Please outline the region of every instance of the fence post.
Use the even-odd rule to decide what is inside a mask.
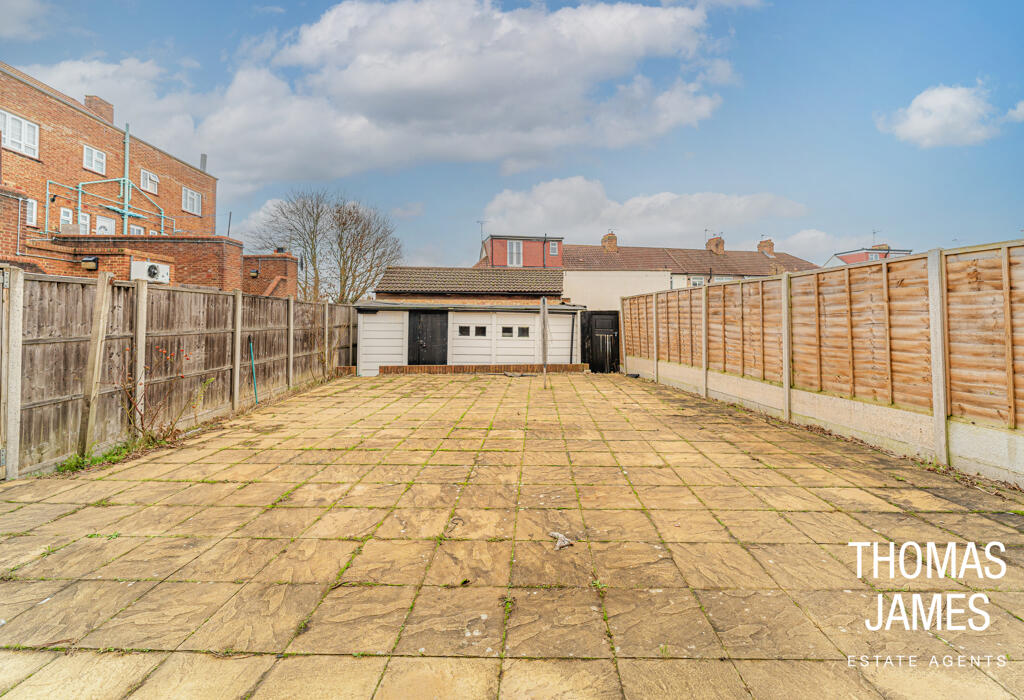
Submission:
[[[145,389],[145,382],[146,338],[148,322],[148,282],[144,280],[135,280],[135,328],[134,339],[135,351],[133,376],[134,380],[133,394],[135,406],[135,414],[132,418],[140,421],[144,415]]]
[[[654,292],[653,295],[653,360],[653,378],[656,384],[659,382],[659,356],[660,352],[659,343],[659,307],[658,292]]]
[[[330,306],[330,302],[325,302],[323,315],[324,327],[324,351],[325,373],[325,378],[329,379],[333,373],[331,366],[329,312]]]
[[[348,347],[347,351],[348,359],[348,366],[355,366],[355,346],[353,330],[353,322],[354,308],[350,303],[347,307],[348,340]]]
[[[242,305],[243,299],[241,290],[234,290],[232,353],[232,381],[231,390],[232,412],[238,412],[240,405],[240,380],[241,358],[242,312]]]
[[[620,369],[620,373],[624,374],[628,374],[626,346],[626,341],[624,319],[626,311],[625,297],[620,297],[619,315],[618,319],[619,331],[619,341],[618,345],[619,349]]]
[[[100,272],[98,275],[94,300],[91,333],[88,349],[88,357],[83,380],[83,401],[81,411],[78,441],[78,453],[83,456],[89,456],[89,446],[95,422],[96,408],[101,371],[102,354],[110,305],[110,288],[112,280],[112,272]]]
[[[24,296],[24,272],[21,268],[10,267],[5,270],[4,278],[9,288],[5,293],[6,311],[6,326],[3,330],[4,383],[3,392],[4,413],[3,417],[5,442],[3,446],[6,463],[5,472],[6,479],[14,479],[19,476],[20,458],[20,448],[22,357],[23,316]]]
[[[709,298],[708,287],[705,283],[701,288],[702,330],[702,375],[701,394],[704,398],[708,398],[708,378],[709,356],[709,321],[708,317],[709,303]],[[723,347],[723,357],[724,355],[724,345]]]
[[[287,385],[290,389],[294,384],[294,344],[295,322],[294,296],[289,296],[287,301],[288,305],[287,315],[288,314],[287,324],[288,326],[287,351]]]
[[[791,272],[784,272],[781,277],[781,332],[782,336],[781,359],[781,376],[783,392],[783,421],[791,421],[792,381],[792,324],[791,301]]]
[[[946,302],[944,264],[942,249],[934,249],[928,252],[927,263],[931,372],[933,425],[935,458],[938,464],[949,466],[949,452],[947,428],[948,405],[947,384],[947,370],[945,356],[945,306]]]

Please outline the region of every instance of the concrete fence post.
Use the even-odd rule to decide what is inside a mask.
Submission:
[[[792,383],[792,335],[791,290],[791,273],[785,271],[781,277],[781,292],[780,296],[781,310],[781,330],[782,338],[781,359],[782,363],[781,374],[783,393],[783,421],[791,421]]]
[[[288,306],[287,317],[288,332],[287,343],[287,385],[290,389],[294,384],[294,359],[295,349],[294,345],[295,323],[295,301],[294,296],[289,296],[287,302]]]
[[[234,290],[232,340],[232,381],[231,390],[232,412],[238,412],[240,408],[240,381],[241,359],[242,311],[243,298],[241,290]]]
[[[704,398],[708,397],[709,346],[709,298],[708,285],[701,286],[701,298],[702,348],[702,371],[701,394]]]
[[[146,354],[147,344],[146,340],[148,323],[148,282],[144,280],[135,280],[135,314],[134,345],[133,398],[135,406],[135,414],[132,419],[141,421],[145,410],[145,382]]]
[[[934,249],[928,252],[927,259],[929,317],[933,424],[935,459],[937,463],[946,466],[950,464],[947,425],[948,412],[947,375],[945,344],[946,333],[945,322],[946,289],[943,253],[941,249]]]
[[[3,433],[4,437],[3,452],[5,459],[5,479],[14,479],[19,476],[20,458],[20,436],[22,392],[22,347],[24,292],[24,270],[12,267],[4,271],[5,290],[4,297],[5,324],[2,330],[3,351]]]
[[[100,272],[97,279],[93,307],[93,315],[87,359],[83,380],[83,400],[81,410],[78,440],[78,454],[88,457],[95,421],[99,386],[102,369],[103,350],[110,307],[112,272]]]
[[[619,327],[619,347],[620,373],[624,374],[628,374],[626,343],[626,339],[624,319],[626,311],[626,297],[620,297],[620,302],[618,323]]]

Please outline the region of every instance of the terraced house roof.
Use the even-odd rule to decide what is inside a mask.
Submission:
[[[612,252],[599,245],[577,245],[565,244],[563,254],[563,266],[565,270],[591,271],[653,271],[666,270],[678,274],[704,274],[765,276],[787,271],[792,272],[816,268],[815,264],[792,255],[779,252],[770,257],[759,251],[727,250],[719,254],[703,249],[621,246]]]
[[[426,267],[407,267],[397,266],[386,269],[375,291],[381,293],[506,294],[562,294],[562,271],[549,269],[492,268]]]

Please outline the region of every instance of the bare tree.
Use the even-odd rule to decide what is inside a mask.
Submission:
[[[337,291],[336,300],[341,303],[351,303],[365,296],[378,282],[386,267],[399,263],[402,258],[402,244],[395,234],[395,226],[388,216],[376,209],[356,202],[339,202],[335,209],[331,250]]]
[[[305,189],[291,191],[286,197],[274,203],[255,234],[256,244],[271,250],[281,246],[301,259],[298,283],[298,298],[305,301],[322,301],[333,296],[333,257],[330,252],[334,240],[335,210],[345,202],[325,189]]]

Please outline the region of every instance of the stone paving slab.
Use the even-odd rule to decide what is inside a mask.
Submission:
[[[174,448],[68,477],[0,482],[0,693],[7,697],[445,697],[487,698],[838,697],[1011,697],[1024,692],[1024,495],[987,483],[981,489],[860,445],[769,421],[750,413],[625,376],[561,375],[545,390],[541,378],[492,376],[404,376],[338,380],[225,423]],[[1004,541],[1009,569],[1005,578],[890,579],[857,572],[850,541]],[[863,626],[881,592],[887,601],[904,592],[986,592],[993,624],[984,632],[868,631]],[[907,655],[1007,654],[1007,666],[917,668],[849,666],[847,655]],[[556,552],[550,532],[561,532],[575,543]]]

